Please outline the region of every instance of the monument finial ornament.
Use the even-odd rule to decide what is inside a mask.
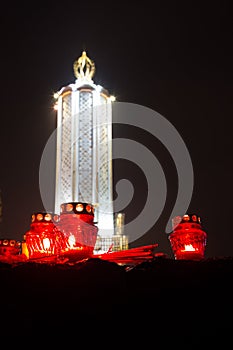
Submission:
[[[93,75],[94,77],[95,69],[95,65],[93,61],[87,56],[86,51],[83,51],[81,56],[73,63],[74,74],[77,79],[86,80],[92,80]]]

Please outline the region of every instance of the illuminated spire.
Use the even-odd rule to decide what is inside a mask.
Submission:
[[[95,72],[95,65],[93,61],[88,57],[85,51],[83,51],[82,54],[82,56],[80,57],[75,61],[73,65],[74,73],[75,77],[79,80],[86,80],[91,81],[93,76]]]

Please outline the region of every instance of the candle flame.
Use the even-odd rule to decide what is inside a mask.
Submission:
[[[70,235],[68,240],[69,244],[69,245],[71,249],[74,248],[76,242],[75,237],[74,235]]]
[[[50,242],[49,238],[44,238],[43,240],[43,244],[44,250],[49,250],[50,246]]]
[[[193,244],[188,244],[190,245],[185,245],[185,249],[182,251],[195,251],[196,249],[191,245]]]

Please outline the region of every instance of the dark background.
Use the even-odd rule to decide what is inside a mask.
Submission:
[[[3,205],[3,214],[0,230],[1,237],[21,239],[29,227],[31,213],[43,209],[39,187],[39,169],[42,152],[49,137],[56,128],[56,115],[53,110],[53,93],[63,86],[74,82],[73,63],[84,49],[96,65],[94,82],[103,86],[120,101],[134,103],[148,107],[158,112],[171,122],[183,139],[190,153],[194,170],[194,189],[189,211],[200,215],[208,237],[206,257],[233,256],[232,212],[232,133],[231,129],[233,84],[232,23],[232,12],[230,1],[206,2],[143,2],[120,5],[112,3],[87,4],[71,1],[66,3],[25,5],[21,4],[6,3],[0,14],[1,46],[1,92],[0,96],[1,112],[0,139],[1,162],[0,183]],[[164,212],[153,228],[133,245],[148,244],[158,242],[161,251],[171,254],[168,238],[164,231],[176,194],[176,175],[171,159],[162,145],[156,140],[134,128],[118,127],[113,129],[114,137],[129,137],[142,143],[152,150],[160,161],[167,178],[168,198]],[[132,220],[142,209],[146,196],[146,183],[142,172],[133,164],[114,160],[114,182],[121,178],[128,178],[135,186],[135,195],[131,204],[125,209],[126,221]]]

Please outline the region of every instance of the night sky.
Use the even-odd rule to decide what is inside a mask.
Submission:
[[[1,160],[0,183],[3,205],[3,216],[0,225],[0,237],[20,239],[29,228],[31,212],[43,210],[39,187],[39,167],[43,150],[48,139],[56,127],[56,115],[53,109],[53,93],[64,86],[74,82],[73,63],[84,49],[96,65],[94,82],[103,86],[121,102],[129,102],[151,108],[171,122],[183,139],[189,151],[194,171],[194,191],[188,212],[199,214],[208,237],[205,257],[233,256],[232,207],[232,142],[233,60],[233,25],[230,1],[222,1],[216,4],[203,2],[154,2],[153,7],[145,2],[133,5],[95,4],[71,1],[66,3],[51,5],[33,5],[21,7],[10,2],[0,14],[1,42],[1,116],[0,139]],[[162,166],[167,178],[168,198],[162,215],[149,232],[132,244],[136,245],[158,243],[161,251],[171,255],[170,244],[164,230],[176,196],[176,173],[168,152],[157,140],[135,128],[117,126],[113,130],[114,137],[127,137],[138,141],[153,151]],[[141,210],[146,199],[146,184],[143,172],[130,162],[117,159],[114,163],[114,184],[121,178],[129,179],[135,186],[135,194],[132,202],[125,208],[126,222],[132,220]]]

